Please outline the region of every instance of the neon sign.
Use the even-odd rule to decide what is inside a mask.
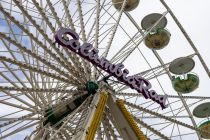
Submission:
[[[166,105],[167,95],[158,95],[155,90],[150,90],[152,86],[151,85],[149,81],[144,78],[140,76],[128,76],[129,72],[126,68],[124,70],[124,65],[120,63],[118,64],[113,64],[109,62],[109,61],[102,57],[101,59],[98,55],[98,50],[94,48],[93,48],[92,44],[88,43],[84,43],[84,44],[80,46],[78,42],[79,41],[79,37],[77,33],[76,33],[70,29],[64,28],[60,28],[55,35],[55,39],[58,44],[68,48],[69,49],[88,61],[105,71],[130,87],[140,93],[147,99],[151,99],[161,105],[162,109],[166,108],[169,105]],[[73,38],[69,40],[65,40],[63,36],[65,35],[69,35]]]

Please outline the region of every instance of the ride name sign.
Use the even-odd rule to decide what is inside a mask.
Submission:
[[[92,44],[88,43],[84,43],[84,44],[80,46],[78,42],[79,42],[79,35],[70,29],[66,28],[60,28],[55,35],[55,39],[58,44],[68,48],[69,49],[88,61],[107,72],[111,75],[113,76],[133,89],[140,93],[147,99],[151,99],[161,105],[162,109],[166,108],[167,107],[166,103],[167,97],[167,95],[158,95],[154,90],[150,90],[151,86],[150,82],[142,77],[138,76],[128,76],[129,72],[127,69],[123,69],[124,65],[120,63],[118,64],[113,64],[104,58],[100,58],[98,54],[99,51],[97,49],[93,48]],[[69,40],[64,40],[64,35],[69,35],[73,38]]]

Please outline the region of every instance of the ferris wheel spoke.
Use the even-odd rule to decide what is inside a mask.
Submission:
[[[16,84],[6,76],[2,73],[0,72],[1,77],[4,78],[7,82],[8,80],[8,84],[9,83],[15,87],[20,87]],[[33,94],[29,93],[24,93],[24,96],[25,94],[28,98],[29,99],[34,102],[35,99],[32,97],[34,97]],[[19,83],[19,82],[18,81],[18,83]]]
[[[68,5],[66,0],[62,0],[62,4],[63,4],[66,16],[68,20],[68,22],[71,28],[74,32],[76,32],[75,25],[74,25],[72,17],[70,12],[68,8],[68,7],[70,3],[70,1]]]
[[[131,56],[130,55],[140,44],[143,41],[144,37],[145,36],[139,36],[139,32],[138,32],[132,37],[130,37],[130,40],[122,47],[120,51],[119,50],[117,54],[112,57],[111,61],[115,63],[119,62],[122,63],[129,57],[127,56]],[[141,37],[140,39],[138,38]]]
[[[119,56],[118,55],[122,54],[124,47],[126,47],[127,44],[122,48],[111,58],[110,62],[118,63],[117,62],[122,58]],[[101,32],[100,36],[107,32],[107,33],[108,34],[104,35],[104,39],[103,37],[100,42],[99,43],[99,44],[102,43],[102,42],[106,37],[108,35],[112,32],[113,32],[113,31],[115,27],[115,25],[112,26],[106,30],[102,33]],[[113,18],[111,14],[110,17],[106,22],[107,22],[112,18]],[[96,77],[99,77],[100,76],[98,73]],[[104,25],[107,25],[105,24],[100,28],[100,31],[102,27],[103,28]],[[118,25],[123,29],[120,24]],[[130,49],[131,48],[127,48],[127,50],[126,51]],[[119,59],[117,58],[115,57],[119,57]],[[100,72],[103,70],[98,71]],[[113,16],[115,14],[114,12]],[[105,53],[104,51],[103,55]],[[130,42],[129,40],[128,42]],[[115,60],[117,61],[114,61]]]
[[[91,12],[90,15],[86,20],[86,22],[84,22],[84,27],[87,27],[88,23],[93,19],[90,17],[94,16],[96,9],[96,7],[91,8],[90,10],[83,14],[83,16],[84,18],[86,14],[87,15],[90,11]],[[94,23],[90,29],[90,30],[86,38],[86,43],[88,39],[88,36],[93,29],[93,28],[95,25],[94,26],[95,22],[94,20]]]
[[[33,90],[33,87],[32,90],[32,91],[25,90],[28,88],[11,87],[1,87],[0,90],[8,96],[11,97],[6,99],[17,99],[15,100],[19,101],[28,106],[33,108],[35,107],[30,104],[32,103],[29,103],[29,102],[28,98],[29,99],[33,102],[40,107],[42,106],[42,103],[46,104],[46,102],[43,97],[44,96],[40,97],[41,94],[39,94],[40,93],[40,92],[37,92],[39,93],[35,94],[34,91],[36,91],[36,92],[40,90],[36,89]],[[21,91],[21,93],[15,94],[4,90],[6,90]],[[22,96],[23,98],[28,97],[27,101],[26,99],[26,101],[18,97],[18,96]],[[38,94],[39,95],[38,96],[40,100],[36,100],[38,99],[34,96],[37,95]],[[44,91],[46,90],[41,89],[41,90],[42,93]],[[31,95],[33,96],[28,96],[28,94]],[[5,98],[4,100],[6,100]]]
[[[79,19],[81,28],[82,38],[83,42],[86,42],[87,40],[85,31],[85,27],[84,23],[83,14],[81,3],[79,0],[77,0],[77,4],[79,15]]]
[[[150,137],[154,136],[155,138],[153,139],[157,139],[155,135],[156,135],[164,139],[169,139],[169,138],[171,139],[173,132],[175,124],[175,123],[169,122],[167,122],[149,125],[143,122],[143,124],[141,120],[136,118],[137,117],[134,117],[137,122],[147,129],[147,136]],[[172,131],[170,132],[171,134],[170,136],[166,136],[161,133],[162,132],[163,132],[169,129],[171,127],[172,127]],[[154,128],[152,128],[156,125],[160,126],[159,127],[157,130]],[[178,125],[176,124],[177,126],[178,128]]]
[[[50,39],[49,38],[45,33],[46,32],[42,29],[41,29],[40,25],[38,25],[36,21],[32,18],[26,10],[25,8],[24,10],[24,8],[21,3],[22,2],[16,1],[18,0],[13,0],[14,2],[21,11],[33,25],[43,36],[44,38],[45,36],[45,38],[51,46],[52,44],[53,46],[52,42],[54,42]]]
[[[52,40],[48,38],[48,37],[37,23],[32,18],[28,13],[29,12],[25,11],[21,5],[19,5],[20,10],[22,10],[22,11],[26,16],[32,23],[36,28],[45,38],[55,51],[60,57],[59,59],[54,53],[53,53],[43,44],[35,37],[26,29],[21,25],[19,21],[15,20],[15,18],[11,16],[8,12],[4,11],[2,7],[0,5],[0,8],[2,8],[4,14],[14,22],[14,23],[34,40],[35,40],[37,44],[38,44],[49,54],[54,58],[61,64],[64,65],[67,70],[75,76],[76,76],[76,73],[78,73],[69,61],[65,61],[67,60],[64,56],[54,44]],[[15,2],[16,2],[18,3],[19,2],[15,0]],[[61,57],[63,61],[60,60]]]
[[[44,11],[40,5],[39,6],[39,2],[38,4],[35,0],[32,0],[33,4],[34,4],[41,15],[42,17],[45,21],[49,28],[50,28],[53,34],[55,31],[55,29],[52,25],[52,24],[49,19],[46,15]]]
[[[22,105],[18,105],[13,103],[0,100],[0,103],[5,105],[17,108],[25,110],[32,112],[36,111],[30,108],[24,107]]]
[[[105,1],[105,0],[104,1],[102,5],[100,5],[100,0],[97,0],[96,11],[96,18],[94,22],[95,26],[95,33],[94,44],[95,42],[94,46],[97,50],[98,49],[99,39],[99,28],[100,18],[101,8],[99,7],[102,7],[104,5]]]
[[[34,126],[38,124],[40,122],[35,122],[31,124],[30,123],[32,122],[30,122],[24,126],[21,127],[16,129],[13,131],[7,134],[2,136],[1,139],[3,139],[15,134],[19,132]]]
[[[142,121],[134,116],[133,116],[136,122],[140,124],[141,125],[155,134],[161,138],[165,140],[169,140],[169,138],[163,134],[161,133],[159,132],[161,131],[156,130],[152,127]]]
[[[10,45],[6,43],[3,39],[1,39],[3,43],[12,57],[12,58],[17,60],[17,58],[13,52],[11,51],[10,46]],[[7,22],[7,23],[9,26],[11,32],[16,42],[17,40],[17,38],[15,34],[14,35],[14,31],[12,27],[11,29],[11,22],[7,19],[9,18],[5,18]],[[21,70],[24,75],[31,85],[33,86],[33,83],[29,77],[26,73],[25,71]],[[21,52],[23,59],[24,57],[25,62],[27,62],[26,56]],[[21,39],[23,35],[21,32]],[[30,75],[31,77],[31,72]]]
[[[110,49],[110,48],[112,44],[112,42],[118,27],[122,14],[127,1],[128,0],[124,0],[123,3],[123,4],[120,11],[118,18],[116,22],[113,30],[111,34],[111,37],[109,39],[108,44],[104,53],[103,54],[104,57],[106,58]]]
[[[178,107],[177,105],[177,108],[172,109],[162,113],[164,115],[171,114],[171,112],[175,112],[177,113],[173,113],[174,118],[175,117],[179,117],[177,115],[181,113],[186,113],[184,107],[183,106],[179,107],[181,106]],[[153,103],[154,104],[153,102],[151,105],[145,106],[145,108],[149,107],[151,108],[149,108],[151,111],[155,111],[157,109],[160,109],[159,107],[155,108],[152,108],[150,107]],[[194,104],[202,101],[203,100],[199,100],[197,101],[187,105],[190,107],[194,105]],[[176,104],[178,102],[182,102],[179,100],[171,102],[170,101],[170,105]],[[143,106],[141,105],[145,105],[142,103],[140,104],[139,105]],[[139,116],[141,115],[140,111],[139,114],[138,112]],[[131,98],[130,102],[132,100]],[[159,110],[156,111],[157,112]]]
[[[171,111],[172,112],[174,112],[174,114],[172,114],[174,117],[178,118],[182,118],[184,119],[183,117],[179,116],[179,114],[183,114],[184,112],[188,117],[186,118],[190,118],[190,117],[187,113],[184,107],[182,106],[184,105],[180,106],[175,105],[178,103],[180,104],[181,100],[177,100],[175,101],[169,101],[170,103],[170,107],[171,105],[173,109],[167,111],[162,113],[164,115],[171,115]],[[205,100],[207,99],[205,98],[198,98],[194,97],[196,98],[190,98],[188,99],[193,99],[189,104],[188,102],[188,107],[190,108],[196,104]],[[146,108],[151,109],[149,110],[154,111],[160,107],[156,108],[151,108],[151,105],[148,105],[147,101],[145,106],[144,104],[146,103],[144,103],[138,104],[144,106]],[[129,97],[130,94],[124,94],[124,95],[127,101],[132,101],[133,103],[133,99],[131,97],[130,100],[127,100],[129,98],[126,98],[128,96]],[[143,95],[141,95],[137,93],[136,92],[136,96],[142,97],[141,96]],[[135,115],[138,115],[140,118],[141,113],[139,111],[138,114]],[[181,98],[177,96],[177,99]],[[188,98],[184,96],[187,100]],[[170,100],[170,96],[169,94],[169,98]],[[174,118],[172,116],[170,117]],[[117,92],[116,94],[118,94]],[[143,113],[142,114],[143,116]]]
[[[162,118],[174,123],[175,123],[188,128],[192,130],[194,130],[198,132],[201,132],[210,133],[210,132],[206,132],[205,130],[201,130],[198,128],[187,124],[179,121],[177,120],[175,120],[171,118],[165,116],[156,112],[151,111],[147,109],[133,104],[126,101],[124,101],[125,104],[129,106],[131,106],[137,109],[139,109],[150,114],[157,116],[160,118]]]
[[[100,32],[99,36],[101,39],[99,41],[98,45],[99,45],[105,40],[107,35],[109,35],[114,28],[114,24],[113,26],[111,26],[107,29],[102,32]],[[94,43],[94,40],[91,40],[88,42],[93,43]],[[99,49],[106,49],[104,47],[100,47]],[[101,28],[100,26],[100,31],[103,27],[103,24]],[[92,37],[94,37],[93,35]],[[105,24],[104,23],[104,25],[105,25]]]
[[[167,10],[166,12],[164,12],[162,16],[159,20],[154,23],[154,24],[148,31],[144,32],[139,32],[141,33],[141,37],[136,44],[135,42],[134,45],[131,49],[131,46],[128,51],[127,50],[126,54],[122,55],[124,56],[122,57],[120,62],[122,63],[123,62],[131,55],[133,51],[137,48],[140,53],[144,58],[146,61],[147,61],[140,49],[137,47],[139,46],[142,41],[143,43],[144,38],[152,31],[159,22],[168,12]],[[138,33],[139,31],[140,30],[141,30],[137,25]],[[133,20],[130,21],[133,22]],[[129,39],[132,40],[132,38]]]
[[[145,79],[150,80],[151,80],[158,77],[163,75],[166,74],[165,70],[161,70],[155,73],[156,72],[154,72],[149,75],[148,74],[143,76],[139,75],[137,75],[145,78]],[[120,85],[117,89],[116,87],[117,92],[120,92],[124,90],[129,88],[130,87],[124,84],[121,84],[121,87]],[[119,83],[117,81],[113,81],[110,85],[114,86]]]
[[[15,120],[18,118],[1,118],[0,116],[0,121],[2,122]],[[24,118],[24,120],[40,120],[40,118],[36,117],[32,117],[34,118]],[[0,125],[2,125],[1,123]]]
[[[173,111],[177,111],[178,109],[178,111],[177,115],[178,114],[182,112],[186,111],[183,105],[181,107],[174,109],[173,110]],[[194,105],[194,104],[202,101],[203,100],[199,100],[190,104],[187,105],[190,107]],[[164,114],[164,115],[168,113],[169,113],[171,112],[162,113]],[[190,117],[189,116],[189,118],[190,118]]]
[[[39,114],[43,112],[41,111],[45,109],[39,110],[34,109],[34,111],[30,109],[20,106],[15,105],[8,102],[1,102],[0,100],[1,103],[12,106],[18,108],[23,109],[28,111],[32,111],[34,112],[24,116],[22,116],[19,118],[14,119],[11,121],[5,122],[7,123],[0,124],[0,128],[1,127],[8,125],[12,123],[15,123],[17,121],[26,120],[24,119],[29,120],[30,120],[30,118],[38,113]],[[58,103],[57,108],[55,111],[60,109],[64,106],[63,105],[59,105]],[[34,120],[34,118],[31,119]],[[4,117],[5,117],[5,116],[1,116]],[[42,122],[44,121],[43,119]],[[5,115],[7,116],[9,115]],[[48,115],[47,117],[49,117]]]
[[[18,122],[20,121],[31,120],[39,120],[39,118],[31,118],[35,115],[37,114],[35,113],[32,113],[25,115],[18,118],[13,118],[7,119],[7,122],[3,123],[0,124],[0,128],[4,127],[8,125],[12,125],[10,124]],[[6,121],[6,118],[2,118],[5,119]]]
[[[31,66],[27,64],[21,63],[23,62],[18,61],[5,57],[0,56],[0,60],[3,61],[5,61],[13,64],[18,66],[22,68],[28,69],[34,72],[36,72],[50,77],[64,82],[74,85],[77,85],[73,79],[67,79],[52,73],[45,71],[35,67]]]
[[[82,1],[78,0],[76,2],[78,10],[79,16],[79,20],[81,31],[80,31],[82,34],[82,40],[84,43],[87,42],[87,39],[85,31],[85,27],[84,23],[83,14],[81,2]],[[82,62],[85,74],[85,77],[87,77],[87,79],[90,79],[90,74],[91,70],[90,68],[90,64],[83,59],[82,58]]]
[[[0,4],[0,8],[3,14],[5,14],[5,16],[6,16],[13,22],[23,31],[33,40],[41,47],[52,57],[58,62],[64,66],[69,72],[75,75],[74,69],[73,66],[69,65],[71,64],[67,65],[66,65],[64,61],[63,61],[54,53],[49,49],[41,42],[31,33],[23,26],[21,25],[19,21],[15,20],[15,18],[9,14],[9,13],[5,11],[1,5]],[[52,47],[55,49],[58,51],[56,48],[57,47]]]
[[[175,95],[167,95],[168,98],[177,98],[192,99],[201,99],[206,100],[210,99],[210,97],[204,96],[182,96],[182,97]],[[132,92],[116,92],[115,95],[126,96],[134,96],[141,97],[142,95],[138,93]]]
[[[130,52],[128,51],[131,50],[132,47],[138,43],[139,39],[139,37],[140,37],[142,36],[138,33],[140,32],[136,32],[131,38],[133,39],[129,39],[125,45],[114,55],[113,56],[110,61],[116,63],[120,61],[126,53]]]
[[[62,27],[62,23],[60,21],[54,8],[52,4],[49,0],[46,0],[47,3],[54,18],[55,18],[56,22],[59,27]]]
[[[161,132],[159,131],[164,131],[165,130],[171,126],[172,126],[172,130],[171,135],[174,129],[174,125],[176,124],[172,123],[170,123],[166,125],[159,128],[158,131]],[[154,134],[150,134],[149,137],[156,135],[153,133]],[[170,136],[169,135],[169,137],[170,137]]]
[[[10,72],[24,87],[25,85],[19,77],[18,79],[18,77],[10,67],[4,62],[2,62],[5,67],[6,70],[7,68],[8,72]],[[17,60],[17,59],[14,55],[9,48],[9,47],[5,42],[3,39],[1,39],[4,44],[8,50],[9,53],[10,51],[10,55],[11,55],[13,59]],[[32,85],[31,83],[31,79],[30,81],[29,78],[24,70],[20,69],[19,69],[24,75],[31,85]],[[0,36],[2,36],[2,33],[0,33]],[[25,61],[26,63],[26,59],[24,59]]]
[[[80,62],[79,63],[79,58],[75,55],[74,54],[72,55],[67,48],[64,48],[64,49],[68,56],[70,56],[71,59],[75,65],[75,67],[78,69],[76,70],[82,73],[84,70],[85,69],[80,69],[77,64],[80,64],[78,65],[82,66]],[[54,8],[51,2],[49,1],[51,0],[47,0],[48,5],[53,15],[56,20],[57,25],[58,23],[59,28],[63,27],[62,26],[62,23],[60,21]],[[75,31],[74,24],[73,26],[72,20],[70,14],[70,12],[68,12],[67,8],[64,8],[64,10],[67,10],[65,11],[69,13],[66,13],[68,18],[68,22],[69,21],[71,26],[74,31]],[[65,0],[62,0],[64,7],[67,7],[66,4]]]
[[[70,75],[63,71],[58,68],[54,65],[49,62],[48,62],[43,58],[42,58],[38,55],[35,53],[34,53],[30,50],[28,50],[28,49],[17,42],[9,37],[1,33],[0,34],[1,38],[2,37],[8,41],[12,43],[17,47],[24,52],[28,53],[30,55],[34,57],[32,58],[35,58],[44,64],[49,67],[53,70],[54,70],[59,73],[59,74],[64,76],[70,79],[74,79],[74,78],[70,76]],[[7,65],[6,67],[8,68]]]
[[[68,49],[66,48],[64,48],[64,49],[74,65],[76,69],[76,70],[80,72],[80,74],[82,74],[81,78],[86,79],[86,81],[89,79],[88,76],[90,72],[91,68],[90,70],[89,63],[85,62],[85,60],[80,58],[73,53],[70,53]],[[67,15],[68,21],[69,22],[72,29],[72,30],[76,32],[76,28],[73,26],[75,26],[73,22],[73,20],[70,14],[70,13],[67,8],[66,1],[62,0],[63,6],[64,4],[64,9],[66,13],[65,14]],[[83,62],[78,61],[80,60]]]
[[[0,62],[5,66],[6,69],[7,67],[8,72],[11,73],[12,76],[14,76],[14,78],[18,80],[18,81],[22,86],[26,87],[26,86],[22,81],[16,74],[15,72],[11,70],[7,63],[3,61]]]
[[[173,128],[171,132],[170,139],[173,133],[173,131],[175,126],[175,123],[172,124],[172,123],[170,123],[167,125],[161,128],[158,131],[160,131],[167,128],[167,127],[170,127],[171,125],[174,125],[172,126]],[[177,119],[178,115],[181,111],[175,114],[173,113],[173,117],[172,117],[173,118],[173,117],[176,117]],[[178,130],[178,132],[180,134],[179,127],[178,124],[176,124]],[[150,135],[151,136],[155,134],[155,133]],[[182,139],[181,136],[180,139]],[[167,117],[169,117],[168,115]],[[173,111],[172,111],[173,112]]]
[[[103,7],[103,6],[105,2],[105,0],[104,1],[102,5],[100,5],[100,0],[97,0],[96,9],[95,7],[92,14],[96,11],[96,17],[92,26],[90,29],[90,30],[87,36],[87,40],[89,39],[90,35],[93,31],[94,29],[95,31],[95,32],[93,36],[95,36],[93,41],[94,43],[94,48],[98,49],[96,48],[98,48],[99,40],[99,21],[101,17],[100,16],[101,8],[99,7]],[[91,75],[93,79],[96,79],[96,75],[97,71],[95,67],[92,66],[93,70],[92,69],[93,73],[92,75]],[[88,20],[92,17],[91,16],[94,16],[92,15],[90,16]],[[88,22],[87,20],[86,25]],[[95,26],[95,30],[94,28]]]
[[[36,113],[32,113],[27,115],[26,115],[11,121],[7,122],[3,124],[1,124],[1,128],[3,126],[9,125],[16,122],[16,121],[27,120],[28,120],[28,117],[30,121],[30,117],[34,116],[35,114]],[[72,115],[74,116],[73,113]],[[44,121],[43,119],[42,122]],[[34,120],[33,118],[32,120]],[[58,107],[58,109],[59,109],[59,108]],[[37,113],[38,113],[38,112],[37,111]]]
[[[65,48],[64,48],[71,60],[74,64],[74,65],[77,69],[79,71],[82,73],[84,73],[84,69],[81,67],[78,66],[82,66],[81,62],[78,60],[82,60],[80,58],[73,53],[69,53],[69,51]],[[62,0],[62,1],[64,8],[66,16],[68,20],[68,22],[71,28],[75,33],[76,31],[75,26],[73,22],[73,20],[70,13],[68,9],[68,6],[66,0]]]
[[[111,29],[112,27],[113,29],[114,25],[107,29],[104,28],[106,27],[106,26],[110,24],[111,26],[112,24],[107,22],[111,21],[113,15],[114,16],[116,12],[117,14],[117,11],[115,12],[111,15],[110,16],[109,18],[104,21],[103,22],[105,23],[100,23],[99,21],[99,24],[103,26],[100,26],[99,30],[100,30],[99,33],[100,36],[97,37],[103,36],[102,35],[106,32],[109,31],[107,34],[108,35]],[[94,33],[90,30],[89,34],[88,35],[88,42],[92,43],[95,42],[95,37],[94,35],[90,36],[91,33]],[[102,19],[105,15],[106,17],[106,12],[107,14],[106,10],[100,15],[98,20]],[[104,8],[103,6],[105,2],[105,0],[104,1],[103,5],[102,3],[100,10],[99,8],[100,13]],[[94,27],[96,23],[96,18],[93,24],[92,28]],[[104,38],[103,37],[99,43],[100,45],[101,43],[105,37]],[[107,10],[108,10],[112,7],[110,5]],[[106,31],[101,30],[104,29],[106,29],[104,30]],[[104,31],[102,32],[100,31]]]
[[[89,31],[87,38],[87,40],[90,40],[87,42],[94,43],[94,47],[97,48],[98,48],[99,43],[100,45],[99,38],[102,34],[99,37],[100,32],[98,31],[101,30],[106,24],[104,24],[100,23],[100,19],[104,16],[106,12],[104,12],[100,15],[101,12],[104,7],[106,0],[104,0],[102,4],[100,4],[100,0],[98,0],[96,3],[96,4],[97,5],[90,10],[94,9],[94,11],[92,12],[95,12],[96,10],[96,17],[93,22],[92,26]],[[111,17],[105,22],[106,23],[111,19]],[[90,18],[89,18],[85,25],[87,24],[90,19]],[[99,27],[101,24],[102,26],[99,29]],[[94,34],[91,36],[89,35]],[[91,15],[90,17],[91,17],[93,13]],[[95,32],[92,31],[95,30]],[[108,8],[109,9],[111,6]]]
[[[1,86],[0,85],[0,90],[15,91],[27,92],[25,91],[30,92],[38,92],[45,93],[43,92],[56,93],[75,93],[78,91],[76,90],[69,90],[65,89],[67,90],[63,89],[53,88],[48,89],[44,88],[26,88],[22,87],[24,88],[15,87]]]
[[[35,107],[26,101],[18,97],[19,96],[14,96],[14,94],[7,91],[5,91],[1,89],[0,90],[1,91],[12,98],[15,99],[20,102],[26,105],[27,106],[35,109]]]

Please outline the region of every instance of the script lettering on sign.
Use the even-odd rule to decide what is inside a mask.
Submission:
[[[113,64],[111,63],[106,59],[102,57],[101,59],[98,55],[98,50],[94,48],[93,48],[92,44],[88,43],[84,43],[84,44],[80,46],[78,42],[79,42],[79,35],[70,29],[64,28],[60,28],[55,35],[55,39],[58,44],[62,46],[66,47],[88,61],[105,71],[130,87],[140,93],[147,99],[151,99],[161,105],[162,109],[166,108],[167,107],[166,103],[167,97],[167,95],[159,95],[153,90],[151,90],[151,85],[149,81],[142,77],[138,76],[128,76],[129,72],[126,68],[124,70],[124,65],[120,63],[118,64]],[[64,35],[69,35],[73,38],[69,40],[64,39]]]

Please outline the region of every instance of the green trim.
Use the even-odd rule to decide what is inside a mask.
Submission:
[[[205,122],[200,125],[199,124],[199,128],[201,128],[206,125],[209,124],[210,124],[210,120],[209,120]]]

